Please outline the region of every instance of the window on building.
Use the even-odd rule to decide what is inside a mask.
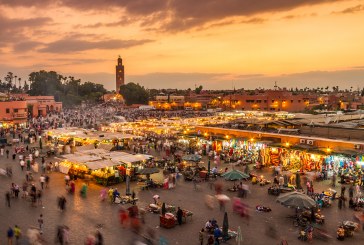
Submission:
[[[6,113],[10,113],[10,109],[8,108],[6,108]]]
[[[276,102],[274,101],[276,100],[272,100],[272,103]]]
[[[256,103],[261,103],[261,100],[256,100]]]
[[[298,103],[301,103],[301,100],[298,100]]]
[[[271,111],[274,111],[276,109],[274,108],[270,108]]]
[[[17,113],[18,111],[18,109],[14,109],[14,113]]]
[[[293,103],[293,100],[291,100],[291,103]]]
[[[267,103],[267,100],[264,100],[264,103]]]

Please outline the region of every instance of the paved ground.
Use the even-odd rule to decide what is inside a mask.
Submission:
[[[44,238],[48,244],[54,244],[57,225],[63,224],[69,226],[71,231],[70,238],[72,244],[82,244],[87,234],[95,231],[97,226],[101,225],[101,230],[105,239],[105,244],[130,244],[138,238],[134,233],[120,226],[118,215],[119,205],[100,201],[98,197],[100,191],[103,187],[90,183],[87,198],[81,198],[77,192],[82,184],[81,180],[77,180],[76,195],[66,194],[65,187],[63,179],[64,175],[60,173],[50,173],[50,188],[44,191],[43,206],[31,207],[30,203],[22,199],[12,199],[11,208],[6,207],[4,194],[12,182],[22,185],[25,174],[21,172],[18,162],[0,156],[0,168],[4,168],[8,165],[12,165],[14,174],[12,178],[0,176],[0,197],[3,206],[0,210],[0,244],[6,244],[6,231],[9,225],[13,227],[16,223],[24,233],[28,227],[37,226],[37,220],[40,214],[44,214]],[[214,218],[222,225],[223,213],[217,208],[211,210],[206,207],[204,200],[205,194],[214,194],[207,183],[202,183],[198,191],[193,190],[193,184],[180,179],[175,189],[169,190],[149,190],[139,191],[134,182],[132,186],[140,200],[138,206],[145,207],[152,202],[152,196],[156,194],[160,195],[162,201],[190,210],[194,213],[192,220],[183,225],[170,229],[159,228],[159,218],[158,214],[146,213],[146,225],[143,229],[143,234],[148,227],[155,231],[157,237],[163,236],[171,244],[198,244],[198,232],[208,219]],[[292,220],[285,217],[293,214],[294,210],[286,208],[275,202],[276,197],[267,194],[267,187],[253,186],[249,185],[252,193],[245,200],[252,208],[250,222],[233,213],[230,203],[226,208],[229,216],[230,229],[236,230],[240,225],[243,235],[243,244],[278,244],[281,237],[287,239],[289,244],[298,244],[303,243],[297,239],[298,231],[292,224]],[[344,220],[352,220],[353,212],[347,208],[339,211],[336,201],[331,208],[322,209],[322,213],[326,216],[326,222],[323,227],[335,238],[338,223]],[[354,233],[354,237],[341,242],[331,238],[330,244],[358,244],[364,240],[364,231]],[[67,210],[62,213],[57,208],[57,199],[58,195],[66,195],[67,201]],[[278,233],[278,239],[271,238],[264,233],[268,223],[275,227]],[[273,208],[271,213],[259,213],[253,210],[258,203]],[[315,190],[319,192],[328,188],[329,182],[315,183]],[[121,184],[116,187],[123,193],[126,185]],[[35,174],[35,182],[39,187],[39,174]],[[324,241],[314,240],[313,244],[324,244]],[[270,172],[263,171],[263,175],[270,176]],[[225,189],[233,184],[225,183]],[[234,193],[225,192],[232,198]],[[232,240],[226,244],[235,244],[236,242]],[[161,177],[153,176],[154,180]]]

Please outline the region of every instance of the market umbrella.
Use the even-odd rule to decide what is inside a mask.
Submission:
[[[309,208],[308,209],[316,206],[316,202],[311,198],[305,194],[304,194],[300,192],[293,192],[289,193],[281,195],[277,198],[277,202],[278,202],[287,207],[300,208],[300,209],[307,208]]]
[[[164,201],[161,208],[161,212],[163,216],[166,214],[166,206]]]
[[[250,176],[247,174],[238,170],[233,169],[233,170],[227,172],[221,175],[225,180],[230,180],[235,181],[244,179],[248,179]]]
[[[229,224],[228,219],[227,212],[225,212],[223,220],[222,235],[223,239],[226,240],[229,238],[228,230],[229,228]]]
[[[188,154],[190,155],[186,155],[182,157],[183,160],[188,161],[198,162],[200,161],[202,157],[200,155],[194,154]]]

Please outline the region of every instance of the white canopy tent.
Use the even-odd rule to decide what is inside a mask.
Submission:
[[[103,157],[93,155],[81,154],[66,154],[68,155],[63,155],[63,159],[64,158],[71,162],[78,163],[82,163],[94,161],[101,160],[102,158]]]
[[[85,162],[84,165],[86,165],[89,169],[94,170],[103,168],[110,167],[117,165],[116,163],[108,159],[102,159],[104,160],[100,160],[89,162]]]

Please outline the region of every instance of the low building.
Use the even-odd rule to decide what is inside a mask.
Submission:
[[[6,101],[0,101],[0,127],[3,128],[13,127],[14,125],[23,126],[26,124],[28,115],[27,101],[23,100],[8,100]]]
[[[257,91],[253,93],[234,94],[221,97],[219,106],[225,109],[251,110],[274,111],[301,112],[310,107],[311,103],[317,103],[317,96],[308,94],[293,94],[292,92],[285,90],[266,90],[261,92]]]
[[[33,116],[45,116],[50,112],[60,112],[62,109],[62,102],[57,102],[54,100],[54,96],[26,96],[25,99],[27,103],[29,110],[30,115]]]
[[[8,95],[1,93],[0,96],[0,121],[1,125],[6,126],[12,126],[14,125],[23,126],[27,121],[28,116],[34,117],[37,116],[46,116],[50,112],[60,112],[62,109],[62,102],[57,102],[54,100],[54,96],[30,96],[26,94],[12,94]]]
[[[150,101],[148,105],[152,106],[158,110],[176,110],[183,109],[184,107],[185,102],[185,98],[184,96],[166,95],[160,95],[156,96],[154,101]]]

